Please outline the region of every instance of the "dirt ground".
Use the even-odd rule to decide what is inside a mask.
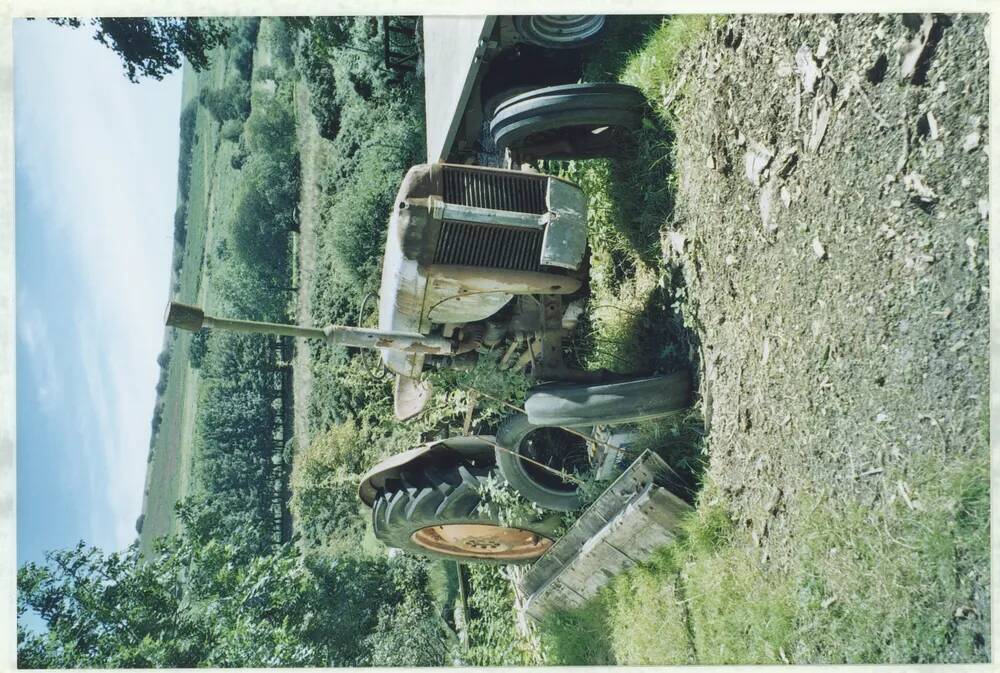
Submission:
[[[300,156],[302,190],[299,205],[298,263],[299,269],[296,322],[301,325],[311,325],[311,302],[308,279],[312,276],[315,265],[316,246],[315,241],[315,227],[320,216],[318,182],[324,158],[322,143],[315,118],[310,111],[308,93],[304,83],[298,82],[295,91],[296,124]],[[298,446],[305,447],[309,442],[308,403],[312,387],[312,372],[310,346],[307,340],[296,340],[293,365],[294,417],[294,431]]]
[[[922,482],[934,476],[918,473],[921,455],[988,459],[988,39],[984,15],[938,16],[926,24],[920,16],[843,15],[839,16],[741,16],[728,20],[680,66],[686,94],[675,104],[678,184],[675,224],[663,233],[663,256],[684,269],[689,315],[700,341],[709,453],[708,473],[766,558],[780,564],[796,533],[795,519],[807,504],[823,498],[850,498],[872,507],[900,497],[918,509]],[[989,638],[989,567],[970,578],[966,589]]]

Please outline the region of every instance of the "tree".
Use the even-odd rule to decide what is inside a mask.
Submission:
[[[218,122],[225,122],[231,120],[244,120],[250,112],[250,104],[249,85],[247,81],[235,79],[232,82],[218,89],[202,89],[199,93],[199,101]]]
[[[202,70],[210,64],[209,52],[217,46],[225,44],[231,30],[221,19],[192,17],[122,17],[118,18],[93,18],[86,21],[95,28],[94,39],[114,51],[121,59],[127,78],[133,82],[138,82],[140,77],[148,77],[158,80],[181,66],[181,56],[185,58],[195,70]],[[78,28],[85,22],[77,18],[56,18],[50,20],[59,25]]]
[[[329,562],[319,559],[306,562],[288,545],[271,554],[260,555],[245,541],[258,535],[252,526],[242,525],[226,530],[231,522],[223,518],[221,504],[188,500],[177,509],[184,526],[179,536],[159,540],[152,558],[142,559],[135,543],[125,551],[106,554],[81,542],[72,549],[48,553],[45,564],[27,563],[18,570],[18,621],[31,609],[48,625],[45,633],[33,632],[18,623],[18,666],[31,668],[240,666],[247,667],[302,666],[349,666],[365,663],[368,654],[363,638],[377,628],[381,615],[403,602],[406,593],[426,588],[413,586],[413,572],[378,559],[344,556]]]

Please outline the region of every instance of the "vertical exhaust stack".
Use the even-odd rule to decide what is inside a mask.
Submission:
[[[331,325],[321,329],[284,324],[224,318],[207,315],[200,307],[171,301],[166,310],[165,325],[196,332],[203,328],[220,329],[239,332],[268,334],[301,338],[323,339],[329,343],[360,348],[376,348],[434,355],[453,355],[456,351],[456,343],[450,339],[434,336],[343,326]]]

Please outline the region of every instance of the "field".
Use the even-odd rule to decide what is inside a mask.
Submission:
[[[237,144],[220,136],[220,123],[197,101],[199,91],[207,87],[218,87],[225,81],[231,64],[220,47],[207,70],[195,72],[186,64],[184,68],[182,106],[190,104],[196,107],[195,138],[190,151],[191,177],[187,216],[187,233],[179,276],[179,287],[171,299],[202,306],[209,312],[216,307],[218,297],[212,286],[210,262],[206,262],[206,251],[212,250],[217,238],[220,218],[231,212],[239,182],[239,172],[229,164]],[[194,492],[197,471],[195,422],[199,396],[199,371],[190,366],[189,350],[192,334],[174,329],[173,356],[170,363],[167,388],[164,394],[163,418],[147,473],[143,511],[145,517],[140,543],[144,554],[152,550],[152,539],[178,531],[173,504]]]
[[[147,473],[143,511],[145,517],[140,542],[144,554],[152,550],[152,539],[176,531],[173,504],[185,495],[190,482],[193,445],[192,427],[197,390],[197,372],[189,366],[188,349],[192,335],[179,332],[175,337],[164,400],[163,422],[157,435]],[[204,290],[202,261],[209,224],[207,215],[211,192],[209,168],[214,165],[212,136],[216,131],[214,122],[204,110],[198,109],[195,126],[196,141],[191,148],[192,174],[186,244],[183,249],[183,261],[179,275],[180,285],[175,298],[188,303],[197,303]],[[199,79],[211,75],[211,70],[200,74],[185,66],[182,105],[196,101]],[[221,58],[215,63],[225,63]]]

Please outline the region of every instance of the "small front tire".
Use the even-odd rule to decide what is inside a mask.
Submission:
[[[490,125],[490,132],[498,148],[507,149],[522,156],[540,159],[580,159],[612,156],[618,153],[631,131],[640,126],[646,106],[643,94],[635,87],[614,83],[568,84],[530,90],[505,99],[495,107]]]

